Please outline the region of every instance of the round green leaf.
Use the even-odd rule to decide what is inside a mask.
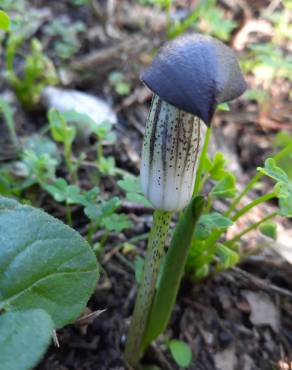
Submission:
[[[264,235],[274,240],[278,239],[277,238],[277,224],[273,222],[266,222],[262,224],[259,227],[260,232]]]
[[[171,340],[169,343],[169,347],[172,355],[177,364],[182,367],[187,367],[190,365],[192,358],[192,353],[190,348],[188,344],[182,341],[178,340]]]
[[[3,314],[0,318],[0,370],[28,370],[34,367],[38,362],[48,347],[52,338],[53,328],[53,323],[51,318],[44,310],[37,309],[20,312],[11,312]]]
[[[0,309],[5,308],[11,310],[22,310],[36,308],[42,308],[50,314],[57,329],[75,320],[83,310],[96,285],[98,276],[98,268],[95,256],[88,243],[75,231],[58,220],[42,211],[29,206],[23,206],[16,202],[0,196]]]

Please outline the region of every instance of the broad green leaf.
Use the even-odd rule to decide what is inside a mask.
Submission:
[[[95,287],[98,276],[98,269],[95,255],[87,242],[75,231],[56,219],[42,211],[29,206],[23,206],[12,200],[0,197],[0,309],[21,310],[40,308],[48,312],[51,316],[57,329],[75,320],[84,308]]]
[[[44,310],[38,309],[33,310],[9,312],[0,316],[0,370],[30,370],[37,364],[48,347],[51,341],[53,333],[53,322],[51,318]]]
[[[262,224],[259,227],[260,232],[264,235],[274,240],[278,239],[277,238],[277,224],[273,222],[266,222]]]
[[[126,214],[120,214],[114,213],[108,217],[104,217],[101,222],[101,225],[108,229],[106,230],[119,232],[125,229],[130,229],[133,225],[133,223],[131,222]]]
[[[231,174],[228,174],[218,182],[212,189],[210,194],[215,197],[220,198],[231,198],[235,196],[237,191],[236,188],[236,180],[235,176]]]
[[[172,355],[174,359],[179,366],[184,368],[189,366],[191,362],[192,358],[192,353],[189,345],[186,343],[182,341],[178,340],[171,340],[168,344]]]
[[[212,213],[202,215],[199,220],[195,230],[195,238],[199,240],[205,240],[210,234],[214,229],[226,229],[232,225],[233,223],[230,219],[217,212],[210,212]]]
[[[10,21],[9,17],[4,11],[0,10],[0,29],[2,29],[6,31],[8,31],[10,27]]]

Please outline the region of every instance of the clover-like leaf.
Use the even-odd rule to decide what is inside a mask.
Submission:
[[[101,224],[103,226],[108,230],[110,231],[114,231],[119,232],[125,229],[130,229],[133,225],[126,214],[121,214],[113,213],[113,214],[109,216],[102,219]]]
[[[118,181],[118,186],[127,192],[136,193],[141,193],[141,189],[139,181],[137,177],[133,176],[127,176],[123,179]]]
[[[38,309],[32,309],[34,310],[7,312],[0,316],[0,368],[4,370],[30,370],[37,364],[48,347],[51,341],[53,333],[53,322],[50,316],[44,310]]]
[[[214,229],[223,230],[221,229],[226,229],[232,225],[233,224],[232,220],[228,218],[217,212],[210,212],[212,213],[202,215],[199,220],[196,226],[195,231],[195,238],[199,240],[205,240],[211,233]]]
[[[118,183],[119,187],[126,191],[126,197],[129,201],[137,203],[141,203],[147,207],[152,207],[152,205],[142,193],[138,177],[132,176],[127,176],[123,179],[118,181]]]
[[[235,196],[237,192],[236,187],[236,180],[235,176],[229,173],[219,181],[218,182],[212,189],[210,193],[210,195],[211,195],[218,198],[231,198]]]
[[[275,161],[273,158],[269,158],[267,159],[266,159],[264,168],[260,167],[257,168],[257,170],[278,182],[282,182],[285,183],[289,180],[287,175],[284,170],[277,166]]]
[[[216,270],[219,271],[230,268],[231,267],[235,265],[239,262],[240,257],[238,253],[232,250],[226,246],[220,243],[219,243],[217,244],[216,245],[216,254],[219,258],[219,261],[216,267]]]
[[[292,217],[292,191],[290,191],[288,197],[279,198],[279,205],[280,209],[279,214],[284,217]]]
[[[23,310],[39,308],[49,313],[54,322],[54,326],[58,328],[75,320],[84,308],[95,287],[98,276],[98,268],[95,256],[88,243],[75,231],[53,217],[38,209],[28,206],[23,206],[12,200],[0,196],[0,309],[11,310]]]
[[[119,198],[117,197],[112,197],[110,199],[97,204],[88,204],[85,209],[84,211],[88,218],[98,225],[101,224],[102,220],[105,218],[110,216],[120,207],[121,203]]]
[[[228,172],[225,168],[227,162],[222,152],[216,152],[213,160],[212,165],[209,171],[211,176],[214,180],[220,180],[225,177],[228,173]]]
[[[276,181],[276,184],[274,190],[276,195],[279,199],[279,205],[280,209],[279,214],[285,217],[292,217],[292,182],[290,181],[288,176],[283,169],[276,165],[275,159],[269,158],[265,162],[265,168],[258,167],[259,171],[264,174]]]

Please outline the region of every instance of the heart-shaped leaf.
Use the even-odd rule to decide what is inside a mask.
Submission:
[[[57,329],[75,320],[84,308],[97,283],[98,269],[95,255],[86,241],[75,231],[56,219],[42,211],[29,206],[23,206],[10,199],[0,197],[0,309],[19,310],[38,308],[45,309],[51,316]]]
[[[50,343],[53,332],[53,322],[50,316],[43,310],[38,309],[19,312],[9,312],[0,316],[0,368],[4,370],[28,370],[34,367],[46,350]]]

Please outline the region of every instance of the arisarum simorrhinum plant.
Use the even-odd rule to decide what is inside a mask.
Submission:
[[[183,209],[190,204],[185,213],[190,218],[178,227],[174,235],[176,242],[171,244],[166,260],[164,270],[167,271],[168,255],[170,255],[179,271],[172,271],[172,276],[161,276],[160,285],[167,281],[164,292],[168,292],[167,285],[172,287],[171,295],[176,296],[188,250],[187,246],[196,222],[203,207],[202,199],[192,199],[201,149],[205,136],[209,136],[212,117],[218,104],[237,98],[245,91],[246,85],[234,54],[232,50],[221,42],[211,37],[197,34],[178,38],[165,44],[141,77],[142,81],[152,90],[154,94],[145,129],[141,163],[141,185],[143,192],[155,209],[153,217],[153,224],[149,238],[142,277],[138,292],[131,324],[129,330],[125,356],[128,363],[135,368],[141,354],[143,338],[147,329],[151,307],[155,302],[154,298],[157,286],[157,278],[172,213]],[[178,232],[183,234],[182,239],[185,245],[180,246]],[[186,225],[188,230],[184,232]],[[174,299],[169,297],[170,302]]]

